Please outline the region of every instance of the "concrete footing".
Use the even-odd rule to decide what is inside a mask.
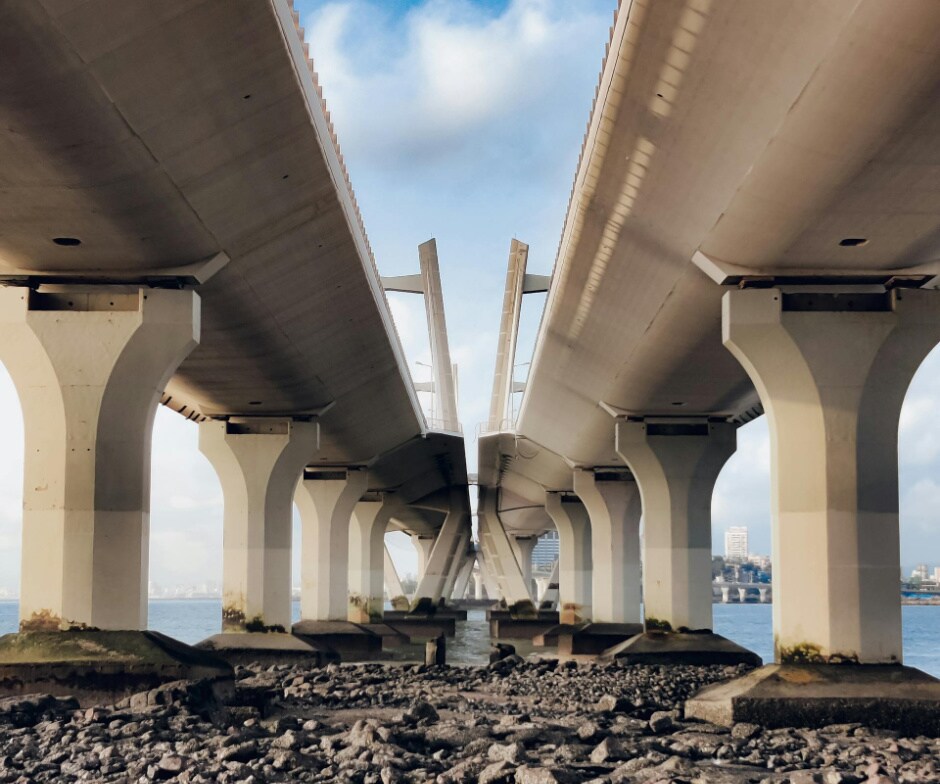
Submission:
[[[380,637],[382,641],[382,649],[402,645],[406,645],[410,643],[410,637],[397,629],[383,622],[375,622],[377,623],[359,624],[360,627]]]
[[[695,633],[657,632],[653,631],[640,634],[605,651],[602,657],[630,664],[730,665],[745,664],[757,667],[763,663],[758,655],[720,635],[708,632]]]
[[[585,627],[585,623],[578,624],[560,624],[549,628],[540,633],[533,636],[533,643],[534,647],[550,647],[557,646],[560,635],[569,635],[574,634]]]
[[[324,621],[302,620],[292,626],[293,633],[301,639],[318,647],[325,647],[337,653],[342,661],[359,660],[373,660],[381,657],[382,647],[382,637],[357,624],[345,621]]]
[[[561,626],[549,631],[542,639],[543,644],[549,639],[555,639],[559,655],[591,655],[596,656],[617,645],[643,632],[642,623],[589,623],[579,626]]]
[[[558,626],[559,622],[559,613],[555,611],[549,611],[539,610],[536,618],[524,618],[514,617],[509,610],[496,610],[490,609],[487,614],[491,639],[518,638],[532,638]]]
[[[196,649],[208,651],[231,664],[246,664],[257,662],[267,665],[272,664],[287,664],[302,663],[308,666],[322,666],[331,662],[339,661],[339,655],[331,649],[322,644],[287,633],[221,633],[210,637],[196,645]]]
[[[448,614],[444,611],[439,611],[431,615],[421,615],[398,611],[386,611],[384,615],[384,623],[396,631],[413,639],[425,640],[437,637],[441,635],[452,637],[456,635],[456,616]]]
[[[157,632],[147,631],[96,631],[57,631],[10,634],[0,637],[0,697],[40,692],[55,695],[73,695],[84,706],[113,703],[131,694],[151,689],[174,680],[214,680],[221,690],[231,688],[234,672],[229,664],[212,653],[189,646]]]
[[[707,687],[685,703],[685,716],[727,726],[737,722],[748,722],[770,727],[821,727],[826,725],[853,722],[913,735],[940,735],[940,680],[913,668],[891,665],[774,665],[764,667],[732,681]]]

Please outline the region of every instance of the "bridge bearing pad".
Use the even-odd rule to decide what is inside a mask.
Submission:
[[[727,726],[737,722],[753,723],[772,728],[795,726],[817,728],[832,724],[859,722],[866,726],[898,731],[903,734],[940,736],[940,680],[914,668],[897,665],[817,665],[773,664],[753,671],[738,679],[707,687],[685,702],[685,716]]]
[[[755,667],[761,666],[763,662],[758,655],[722,636],[709,632],[694,632],[690,633],[649,631],[631,638],[605,651],[602,655],[604,659],[613,659],[624,664],[726,665],[746,664]]]
[[[643,632],[643,625],[639,623],[605,623],[593,622],[561,631],[557,635],[557,647],[559,656],[588,655],[596,656],[613,647]]]
[[[322,666],[331,662],[339,661],[339,655],[324,645],[284,632],[233,632],[214,635],[196,644],[195,648],[209,652],[233,665],[237,664],[246,665],[256,662],[264,665],[277,664],[305,664],[311,666]]]
[[[72,630],[68,631],[37,631],[8,634],[0,637],[0,696],[11,696],[34,693],[75,696],[83,707],[116,702],[132,694],[152,689],[169,682],[181,680],[209,680],[216,694],[223,695],[232,688],[234,673],[230,664],[209,652],[197,649],[157,632],[139,631]]]
[[[324,648],[334,651],[342,661],[367,661],[381,658],[382,648],[382,637],[370,631],[365,626],[345,621],[324,621],[302,620],[293,625],[292,630],[294,635],[318,648]]]

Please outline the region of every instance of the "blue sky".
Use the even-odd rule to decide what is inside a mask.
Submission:
[[[551,270],[616,0],[299,0],[297,4],[381,272],[390,276],[417,271],[417,245],[432,236],[437,237],[452,353],[460,371],[460,408],[471,464],[475,464],[474,430],[487,416],[507,252],[513,235],[530,244],[530,272],[547,273]],[[161,408],[154,433],[151,533],[151,579],[165,585],[221,580],[222,495],[212,468],[198,451],[196,426]],[[902,417],[901,442],[902,563],[940,562],[935,510],[940,504],[940,420],[933,411],[940,396],[940,352],[933,352],[914,381]],[[726,526],[749,525],[754,552],[769,552],[769,449],[766,424],[761,419],[739,430],[739,449],[719,478],[713,506],[716,551],[720,551]],[[17,589],[22,492],[22,423],[14,412],[0,446],[0,588]],[[422,302],[406,295],[389,296],[415,380],[426,380],[428,371],[415,363],[429,360]],[[529,360],[544,296],[526,297],[517,363]],[[0,370],[0,404],[9,412],[19,411],[15,393],[4,371]],[[393,552],[404,572],[415,569],[411,546],[398,542]]]

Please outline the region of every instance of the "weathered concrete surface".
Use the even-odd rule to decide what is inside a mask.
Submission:
[[[571,624],[563,623],[556,626],[552,627],[533,637],[533,645],[536,647],[552,647],[557,646],[560,635],[570,635],[582,630],[588,625],[587,623]]]
[[[369,660],[381,657],[382,645],[382,637],[357,624],[345,621],[323,621],[301,620],[293,625],[293,633],[302,639],[318,646],[324,646],[338,654],[343,661],[358,660]]]
[[[598,655],[611,648],[643,632],[642,624],[634,623],[591,623],[578,627],[562,630],[557,635],[558,654],[562,656],[571,655]]]
[[[285,631],[291,624],[291,573],[292,501],[295,488],[310,457],[316,450],[319,429],[316,423],[277,418],[231,417],[226,421],[207,420],[199,425],[199,449],[213,465],[222,487],[224,500],[223,545],[223,629],[227,632]]]
[[[495,639],[510,638],[532,638],[558,626],[559,622],[559,612],[538,610],[538,617],[533,619],[525,618],[515,618],[510,611],[492,609],[487,612],[487,619],[489,623],[490,636]]]
[[[727,726],[739,722],[748,722],[769,727],[801,726],[816,727],[852,722],[914,734],[940,735],[940,680],[911,667],[884,665],[786,665],[774,664],[754,671],[741,678],[719,685],[707,687],[685,703],[685,716]]]
[[[75,696],[82,705],[110,701],[172,681],[208,679],[223,689],[232,682],[233,672],[229,664],[211,653],[191,647],[159,633],[150,631],[99,631],[78,630],[65,632],[30,632],[4,635],[0,640],[0,695],[9,696],[41,692],[46,694]]]
[[[331,662],[338,662],[340,658],[337,653],[325,645],[287,633],[223,633],[212,636],[194,646],[198,649],[208,651],[232,664],[248,664],[256,662],[263,664],[302,664],[306,666],[321,666]]]
[[[603,652],[604,659],[615,659],[626,664],[646,664],[727,665],[745,664],[759,667],[763,662],[758,655],[720,635],[709,633],[644,632]]]
[[[387,624],[397,632],[408,637],[412,640],[430,639],[444,634],[449,637],[454,637],[456,633],[456,625],[453,619],[416,619],[394,620]]]
[[[386,611],[384,617],[385,623],[400,633],[410,637],[423,638],[437,637],[441,634],[451,637],[456,635],[456,621],[466,621],[467,613],[465,609],[447,607],[445,608],[436,608],[432,613],[424,614],[407,611]]]
[[[384,623],[370,623],[368,624],[358,624],[363,628],[372,633],[377,635],[382,638],[382,644],[383,648],[409,644],[410,640],[409,636],[388,624]]]

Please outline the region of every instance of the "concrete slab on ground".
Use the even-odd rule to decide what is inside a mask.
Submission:
[[[589,624],[585,623],[578,624],[560,624],[549,628],[533,637],[533,645],[536,647],[552,647],[557,646],[560,635],[571,635],[585,628]]]
[[[197,649],[208,651],[232,664],[246,664],[257,662],[267,665],[278,663],[289,664],[303,663],[311,666],[320,666],[341,660],[339,655],[329,647],[309,639],[304,639],[295,635],[281,632],[267,633],[245,633],[223,633],[212,636],[196,644]]]
[[[325,647],[337,653],[342,661],[366,661],[381,658],[382,650],[382,637],[357,624],[346,621],[324,621],[302,620],[293,625],[292,630],[295,635],[312,644]]]
[[[758,655],[722,636],[708,632],[689,633],[649,631],[633,637],[605,651],[601,657],[631,664],[729,665],[746,664],[759,668],[763,662]]]
[[[557,611],[539,610],[536,617],[530,618],[526,617],[522,618],[514,617],[509,610],[489,610],[487,614],[491,639],[511,639],[532,638],[558,626],[559,620],[559,615]]]
[[[377,623],[360,624],[361,627],[381,637],[383,648],[394,647],[401,645],[406,645],[410,643],[410,639],[408,635],[403,633],[386,623]]]
[[[446,607],[447,608],[437,608],[432,612],[426,613],[426,612],[407,610],[386,610],[383,615],[383,619],[385,622],[405,619],[412,617],[421,618],[429,618],[452,619],[456,621],[463,621],[467,620],[467,609]]]
[[[642,624],[589,623],[578,627],[569,627],[562,631],[557,633],[557,643],[559,656],[576,655],[598,655],[634,636],[643,632]]]
[[[940,680],[916,669],[899,665],[773,665],[763,667],[735,680],[705,688],[685,703],[685,716],[727,726],[737,722],[748,722],[770,727],[816,727],[853,722],[912,735],[940,735]]]
[[[83,706],[111,703],[131,694],[155,688],[170,681],[207,679],[218,684],[221,689],[230,688],[234,677],[231,665],[211,652],[200,650],[154,631],[120,631],[77,630],[73,631],[40,631],[8,634],[0,638],[0,697],[42,692],[51,695],[74,695]]]
[[[385,625],[415,641],[427,640],[442,635],[454,637],[456,633],[456,618],[452,616],[448,617],[411,615],[410,613],[394,613],[386,612],[384,618]]]

